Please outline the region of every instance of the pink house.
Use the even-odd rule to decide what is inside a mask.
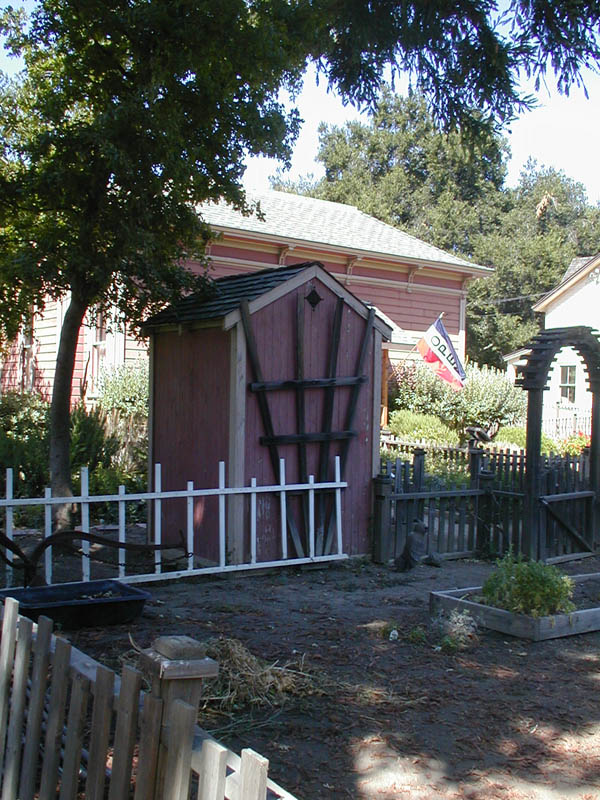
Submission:
[[[429,245],[350,206],[281,192],[270,191],[248,198],[260,202],[261,216],[244,216],[224,204],[208,204],[198,210],[217,234],[208,249],[213,278],[250,273],[265,268],[317,261],[346,288],[362,301],[377,308],[379,314],[392,328],[391,341],[383,343],[384,363],[406,358],[424,331],[443,310],[445,324],[460,357],[464,357],[466,289],[471,278],[489,274],[490,270]],[[51,390],[59,331],[65,302],[51,302],[33,319],[30,330],[23,332],[0,366],[0,390],[36,388],[47,395]],[[90,314],[81,332],[73,387],[74,399],[85,389],[87,399],[93,400],[100,371],[146,356],[146,348],[123,327],[110,329],[100,315]]]

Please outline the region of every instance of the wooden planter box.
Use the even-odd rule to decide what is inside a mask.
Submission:
[[[600,630],[600,607],[578,610],[568,614],[559,614],[551,616],[536,618],[481,604],[464,597],[481,594],[482,586],[468,588],[430,592],[430,613],[448,612],[454,609],[461,611],[468,611],[475,621],[481,626],[517,637],[538,641]],[[593,579],[600,580],[600,573],[571,576],[575,583]]]

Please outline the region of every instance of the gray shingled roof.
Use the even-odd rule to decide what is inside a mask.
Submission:
[[[573,258],[561,280],[561,284],[563,283],[573,275],[581,268],[591,260],[592,256],[586,256],[582,257],[577,257]]]
[[[142,328],[148,329],[164,325],[182,324],[195,321],[221,318],[238,307],[243,299],[251,301],[283,283],[314,264],[323,267],[319,262],[307,262],[286,267],[271,268],[251,273],[237,274],[216,279],[212,284],[214,291],[207,299],[205,295],[192,294],[146,320]]]
[[[427,261],[475,270],[489,269],[469,262],[426,243],[357,209],[353,206],[276,191],[258,192],[247,192],[248,201],[259,201],[264,220],[259,219],[256,215],[245,216],[223,202],[202,204],[198,209],[207,223],[214,226],[274,236],[284,239],[298,240],[388,256]]]

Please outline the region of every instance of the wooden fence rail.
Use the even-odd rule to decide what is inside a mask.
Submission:
[[[4,605],[0,650],[0,772],[1,800],[105,800],[296,800],[293,796],[268,779],[268,760],[248,748],[242,751],[241,758],[217,743],[196,726],[200,681],[217,673],[217,664],[209,659],[181,660],[174,649],[170,658],[145,650],[149,663],[160,663],[160,676],[154,676],[151,692],[141,691],[142,673],[126,665],[120,677],[52,633],[52,621],[41,616],[36,625],[18,613],[18,602],[8,597]],[[167,637],[172,643],[183,637]]]

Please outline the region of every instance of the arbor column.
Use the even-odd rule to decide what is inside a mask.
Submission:
[[[541,443],[543,396],[543,389],[535,388],[528,388],[527,428],[524,515],[524,525],[522,543],[523,553],[532,559],[537,559],[539,554],[539,536],[540,532],[539,517],[540,512],[539,494],[541,461],[540,457]]]

